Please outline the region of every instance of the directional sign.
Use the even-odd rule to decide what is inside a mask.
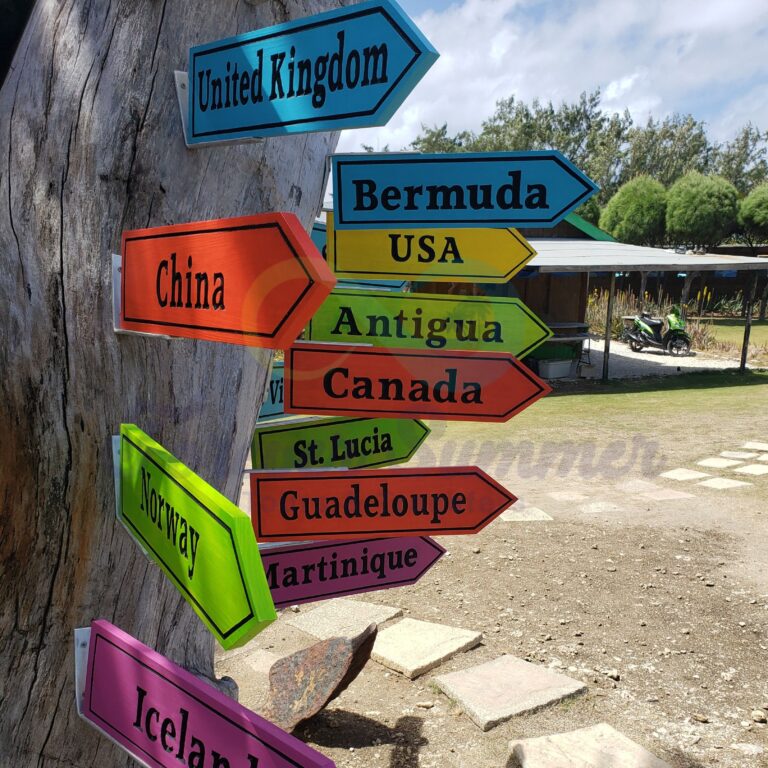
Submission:
[[[256,427],[252,443],[251,455],[253,469],[297,469],[326,467],[365,468],[408,462],[431,430],[417,419],[330,418],[291,422],[274,426]]]
[[[534,257],[536,252],[517,230],[508,228],[456,229],[437,228],[420,230],[347,229],[339,230],[334,227],[332,214],[328,214],[326,226],[327,236],[327,261],[336,276],[355,280],[371,277],[390,276],[408,279],[420,279],[425,281],[506,283]],[[340,286],[348,282],[340,280]]]
[[[258,417],[259,422],[267,421],[284,416],[284,365],[282,361],[273,361],[270,377],[267,384]]]
[[[383,292],[362,292],[338,288],[333,291],[310,321],[304,338],[315,341],[342,342],[404,348],[470,350],[507,352],[523,358],[552,335],[551,330],[518,299],[500,297],[466,296],[410,293],[394,294]]]
[[[357,288],[367,290],[383,290],[404,291],[408,281],[402,280],[393,281],[387,280],[341,280],[340,285],[349,288]],[[311,238],[316,247],[321,253],[323,257],[327,262],[327,227],[326,223],[320,220],[316,220],[311,231]],[[328,214],[329,221],[333,215]]]
[[[332,176],[334,188],[334,225],[336,229],[463,227],[506,227],[510,226],[551,227],[598,190],[595,184],[557,151],[541,151],[501,153],[419,154],[340,154],[332,157]]]
[[[285,412],[330,415],[362,415],[401,418],[412,416],[448,420],[505,421],[550,391],[550,387],[509,354],[497,353],[394,350],[350,345],[304,343],[295,345],[286,352]]]
[[[261,553],[273,599],[277,608],[347,595],[413,584],[445,553],[444,548],[428,537],[394,537],[381,539],[368,539],[357,541],[311,542],[303,544],[270,547]]]
[[[217,142],[283,134],[384,125],[438,57],[437,52],[396,4],[387,0],[370,0],[356,5],[191,48],[189,54],[189,108],[187,144]]]
[[[267,214],[123,232],[120,327],[125,330],[168,335],[259,347],[282,348],[293,342],[336,282],[328,267],[295,216],[288,213]]]
[[[516,501],[516,497],[477,467],[450,467],[446,468],[283,472],[250,472],[251,504],[251,521],[259,541],[277,541],[329,539],[356,539],[374,536],[398,536],[464,534],[478,532]]]
[[[121,459],[119,516],[122,523],[145,551],[161,568],[225,649],[242,645],[277,618],[275,613],[248,515],[196,475],[162,447],[134,425],[122,424],[121,429],[120,452]]]
[[[142,764],[167,768],[186,766],[204,768],[254,768],[261,766],[272,768],[333,768],[333,761],[238,703],[105,620],[97,620],[91,624],[81,715],[93,726],[114,741]]]

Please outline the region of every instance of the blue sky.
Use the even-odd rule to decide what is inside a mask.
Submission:
[[[674,112],[689,113],[707,122],[711,136],[720,141],[729,139],[748,120],[765,131],[768,127],[768,4],[763,0],[487,0],[399,0],[401,5],[442,55],[384,128],[343,132],[338,151],[358,151],[363,143],[400,150],[418,135],[421,125],[447,125],[451,133],[464,129],[479,130],[482,120],[492,114],[496,100],[513,95],[523,100],[574,101],[582,91],[602,90],[604,107],[611,112],[629,109],[637,122],[644,122],[649,114],[658,119]]]

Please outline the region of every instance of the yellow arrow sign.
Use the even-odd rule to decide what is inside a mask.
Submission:
[[[516,229],[449,229],[335,230],[332,216],[329,212],[327,219],[327,260],[336,276],[351,279],[364,278],[379,278],[422,279],[428,281],[506,283],[531,260],[536,252]]]

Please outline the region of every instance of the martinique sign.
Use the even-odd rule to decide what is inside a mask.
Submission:
[[[160,334],[270,348],[283,348],[296,339],[308,320],[335,284],[335,279],[295,215],[287,213],[267,214],[123,232],[122,256],[120,328],[124,330]]]
[[[195,144],[291,133],[384,125],[439,55],[399,7],[389,0],[371,0],[363,3],[191,48],[189,52],[189,107],[187,144]]]
[[[598,187],[558,151],[541,151],[501,153],[419,154],[341,154],[333,156],[331,170],[334,189],[334,225],[335,229],[381,229],[445,227],[506,227],[510,226],[551,227],[597,191]]]
[[[371,291],[366,292],[337,288],[328,297],[310,321],[305,338],[315,341],[342,342],[404,348],[470,350],[507,352],[517,357],[525,356],[551,336],[552,331],[517,298],[407,293],[401,294]]]
[[[314,601],[415,583],[446,551],[430,537],[393,537],[378,539],[366,539],[354,541],[316,542],[271,547],[262,551],[262,559],[276,609]]]
[[[417,419],[328,418],[293,422],[270,426],[257,426],[253,436],[251,453],[253,469],[298,469],[326,467],[365,468],[408,462],[431,430]]]
[[[258,541],[275,541],[368,538],[372,536],[406,536],[440,534],[467,534],[479,531],[516,501],[516,497],[477,467],[458,467],[442,468],[284,472],[250,472],[251,504],[251,519]]]
[[[457,352],[375,348],[358,345],[301,343],[286,350],[285,412],[294,413],[404,418],[408,417],[484,421],[505,421],[551,391],[550,387],[509,354],[465,351]]]
[[[407,279],[419,279],[432,281],[506,283],[535,256],[534,248],[514,229],[505,228],[455,229],[437,228],[422,230],[345,229],[339,230],[333,226],[333,215],[329,214],[326,221],[326,257],[329,265],[336,276],[352,280],[390,276]]]
[[[88,639],[87,664],[82,689],[78,691],[78,711],[84,719],[115,742],[143,765],[165,768],[323,768],[334,768],[333,761],[217,690],[105,620],[92,622]],[[76,640],[83,637],[87,630],[77,629]]]
[[[134,425],[122,424],[120,436],[120,480],[119,519],[146,552],[162,569],[224,648],[231,648],[243,644],[276,618],[249,516],[187,468],[160,445]]]

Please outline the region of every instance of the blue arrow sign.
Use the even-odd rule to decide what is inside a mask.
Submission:
[[[359,4],[191,48],[189,54],[189,93],[188,144],[228,141],[282,134],[384,125],[438,57],[437,52],[393,0],[371,0]]]
[[[332,175],[334,191],[334,226],[338,229],[377,229],[436,227],[517,227],[522,226],[553,227],[572,210],[598,191],[598,186],[556,150],[504,153],[414,154],[341,154],[332,157]]]
[[[338,283],[340,287],[350,288],[364,290],[383,290],[397,292],[404,291],[408,281],[403,281],[377,280],[373,279],[371,280],[339,280]],[[320,220],[316,220],[311,231],[311,238],[316,247],[321,253],[323,257],[327,262],[327,251],[326,247],[327,239],[327,233],[326,224]]]
[[[257,420],[260,422],[281,417],[284,415],[284,363],[281,361],[274,361],[261,408]]]

